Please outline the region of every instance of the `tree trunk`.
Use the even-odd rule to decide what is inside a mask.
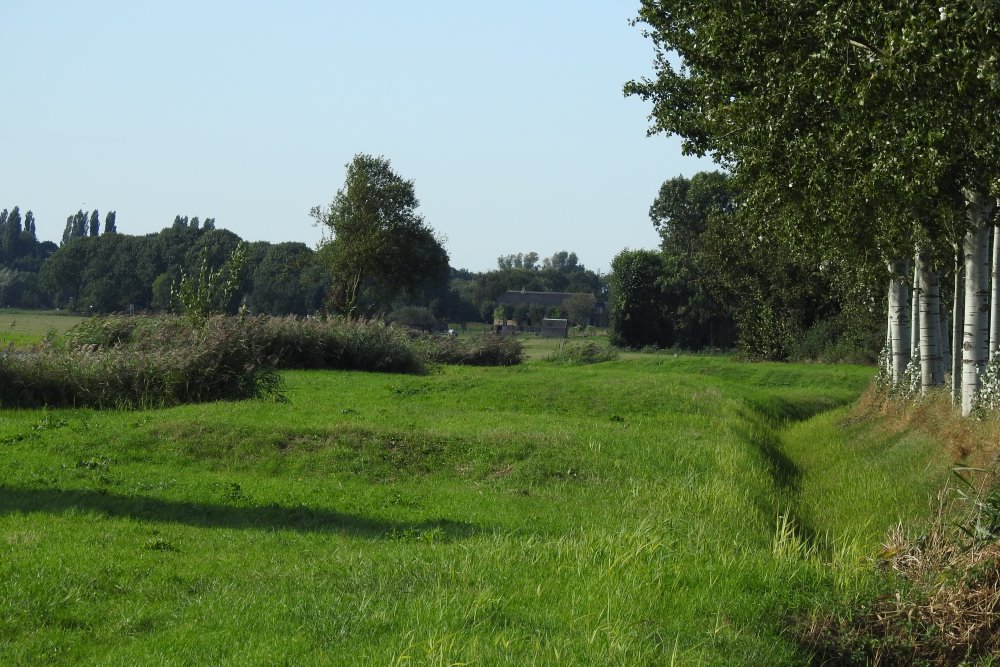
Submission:
[[[1000,346],[1000,226],[993,226],[993,238],[991,300],[989,358],[991,362]]]
[[[975,193],[967,193],[968,210],[971,226],[963,241],[963,251],[965,263],[965,320],[963,338],[962,416],[971,414],[981,383],[981,377],[989,358],[989,311],[990,307],[989,278],[989,232],[988,219],[993,207],[993,201]]]
[[[951,362],[951,391],[953,404],[957,405],[961,403],[962,356],[963,358],[962,341],[964,314],[964,299],[963,264],[964,260],[957,244],[955,250],[955,265],[954,269],[951,344],[952,353]]]
[[[920,311],[919,322],[919,350],[921,366],[921,393],[926,393],[930,388],[943,385],[943,373],[940,338],[941,323],[940,312],[940,286],[938,273],[932,266],[930,255],[924,251],[917,255],[919,282],[919,307]]]
[[[888,299],[891,347],[890,352],[892,385],[896,386],[902,378],[910,358],[911,347],[910,316],[910,307],[907,281],[908,261],[897,261],[889,264],[890,280]]]
[[[921,279],[920,264],[919,257],[915,253],[914,257],[913,276],[911,284],[911,339],[910,343],[911,351],[911,357],[920,360],[919,347],[921,339],[921,304],[920,300],[921,286],[920,277]]]
[[[946,374],[950,372],[952,355],[951,336],[952,329],[951,324],[951,317],[947,309],[947,302],[941,302],[941,317],[939,322],[940,330],[940,334],[939,339],[941,343],[942,369],[942,373]]]

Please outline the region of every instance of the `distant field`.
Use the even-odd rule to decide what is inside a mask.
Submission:
[[[723,358],[645,354],[637,358],[577,368],[536,361],[510,368],[446,367],[423,377],[337,372],[288,372],[288,403],[215,403],[152,411],[8,410],[0,415],[0,664],[438,665],[803,665],[809,660],[792,630],[811,614],[878,587],[873,556],[888,525],[923,515],[948,468],[932,442],[884,435],[866,425],[843,426],[844,409],[869,381],[870,368],[737,363]]]
[[[67,330],[84,319],[83,317],[67,315],[52,311],[23,311],[7,309],[0,309],[0,347],[5,347],[12,344],[16,346],[30,345],[41,341],[45,335],[51,331],[59,333]]]

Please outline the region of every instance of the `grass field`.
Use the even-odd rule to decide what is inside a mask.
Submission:
[[[44,336],[51,331],[58,333],[64,332],[83,320],[83,317],[59,314],[46,311],[26,311],[7,309],[0,309],[0,347],[6,347],[10,345],[21,346],[29,345],[41,341]]]
[[[873,573],[881,538],[890,525],[924,515],[949,466],[932,442],[904,435],[884,435],[867,424],[843,425],[847,407],[869,381],[870,368],[751,364],[711,357],[653,355],[588,366],[563,366],[537,361],[510,368],[448,367],[421,377],[340,372],[288,372],[288,403],[216,403],[140,412],[25,410],[0,412],[0,664],[588,665],[802,665],[809,660],[794,631],[819,610],[842,605],[882,584]]]

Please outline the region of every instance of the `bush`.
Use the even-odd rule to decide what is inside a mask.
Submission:
[[[479,366],[510,366],[520,364],[523,359],[523,347],[520,341],[510,336],[487,334],[479,337],[462,339],[454,336],[420,336],[414,340],[425,359],[432,363]]]
[[[854,323],[844,314],[819,321],[803,331],[791,333],[786,337],[787,357],[793,361],[818,361],[824,363],[846,363],[871,364],[877,361],[879,351],[884,343],[884,332],[876,326],[861,326],[868,323]]]

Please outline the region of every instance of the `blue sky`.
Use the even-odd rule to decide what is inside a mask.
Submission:
[[[408,2],[82,2],[36,0],[0,4],[5,46],[0,82],[5,98],[0,116],[0,208],[33,209],[41,239],[59,241],[66,217],[80,209],[116,210],[118,230],[136,235],[169,226],[176,214],[209,217],[248,240],[319,242],[321,234],[307,214],[311,206],[328,204],[343,182],[346,164],[358,152],[386,156],[400,175],[413,180],[426,222],[444,237],[452,265],[477,270],[495,268],[497,255],[535,250],[544,257],[560,250],[575,251],[587,267],[606,271],[618,250],[658,244],[646,211],[664,179],[713,167],[710,161],[682,156],[677,139],[645,136],[649,107],[620,93],[625,80],[651,74],[652,45],[627,21],[639,8],[627,2],[510,1],[502,3],[444,1]]]

